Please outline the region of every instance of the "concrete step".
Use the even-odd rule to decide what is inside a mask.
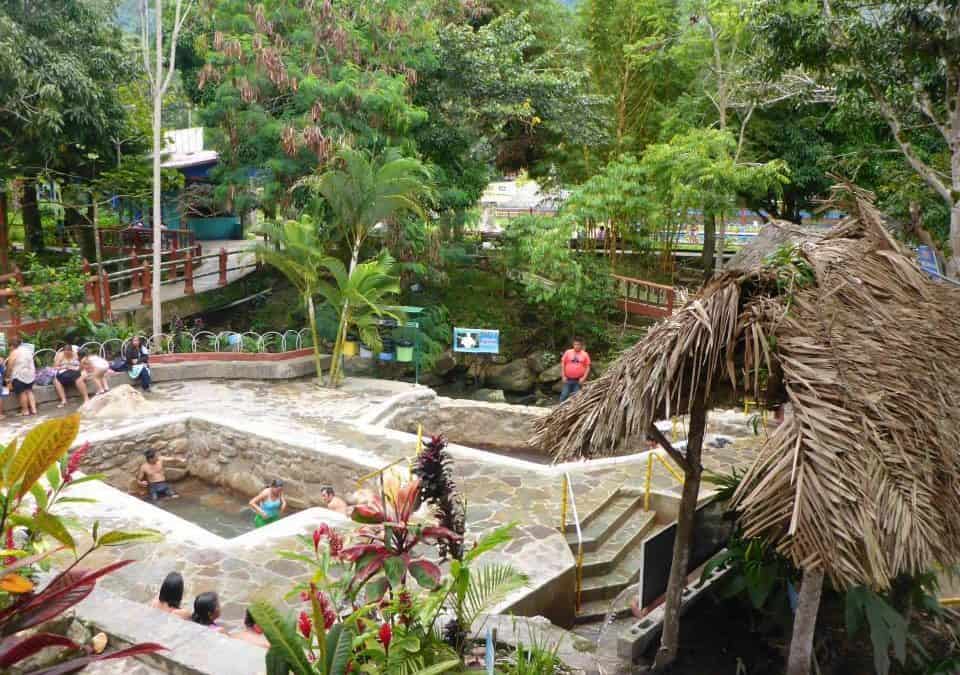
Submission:
[[[612,610],[616,619],[630,614],[629,599],[624,599],[620,606],[614,607],[612,601],[605,599],[606,600],[583,601],[575,619],[575,624],[583,624],[603,621]]]
[[[615,532],[594,551],[584,555],[583,575],[584,579],[609,573],[630,550],[639,545],[649,532],[653,529],[656,517],[655,511],[640,511],[636,512]]]
[[[619,489],[583,520],[581,525],[584,551],[589,552],[597,550],[613,531],[619,527],[636,511],[642,508],[642,496],[627,492]],[[566,539],[572,550],[576,552],[578,544],[575,526],[568,524],[567,529]]]
[[[629,585],[635,582],[638,577],[643,559],[643,550],[642,541],[638,541],[635,546],[631,547],[617,563],[612,570],[604,574],[584,578],[581,589],[581,603],[596,600],[611,600]]]

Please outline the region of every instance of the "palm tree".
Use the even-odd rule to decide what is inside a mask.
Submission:
[[[321,284],[321,275],[326,265],[331,259],[326,256],[315,224],[307,216],[298,220],[288,220],[281,224],[265,223],[258,229],[259,233],[266,235],[268,242],[258,243],[254,250],[258,259],[278,269],[299,292],[308,310],[316,369],[318,380],[322,375],[322,368],[320,356],[320,346],[317,331],[314,298]]]
[[[296,185],[306,187],[322,196],[330,208],[334,223],[341,231],[351,251],[349,271],[353,272],[358,263],[361,246],[374,227],[381,223],[388,223],[406,215],[424,216],[424,204],[432,198],[431,178],[428,170],[419,160],[402,156],[393,148],[374,160],[367,152],[346,148],[339,155],[340,168],[328,170],[323,175],[304,177]]]
[[[400,321],[401,317],[384,307],[388,297],[399,293],[400,289],[397,277],[392,275],[394,260],[384,251],[375,259],[357,264],[349,273],[341,261],[334,258],[326,258],[322,264],[332,281],[321,281],[316,289],[338,313],[340,319],[329,376],[329,386],[337,386],[341,376],[341,356],[348,329],[354,328],[364,343],[378,351],[381,345],[378,329],[379,320],[386,316]]]

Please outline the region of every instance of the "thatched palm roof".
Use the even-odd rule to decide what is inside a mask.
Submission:
[[[734,498],[748,534],[769,536],[799,567],[821,567],[840,586],[864,583],[883,589],[897,573],[914,573],[960,559],[960,288],[935,282],[918,269],[910,254],[885,232],[879,212],[860,196],[847,209],[853,215],[825,235],[796,232],[784,224],[761,245],[769,250],[744,254],[679,312],[657,325],[599,379],[543,420],[536,442],[555,449],[558,459],[618,453],[622,439],[643,435],[655,420],[686,413],[697,389],[705,386],[708,402],[730,386],[765,396],[769,404],[790,401],[793,413],[766,441]],[[798,243],[792,254],[784,241]]]

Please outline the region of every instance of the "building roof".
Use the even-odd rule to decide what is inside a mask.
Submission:
[[[216,150],[204,150],[204,130],[201,126],[184,129],[174,130],[166,132],[166,145],[164,146],[162,167],[180,169],[195,166],[214,163],[218,161],[218,154]]]
[[[880,214],[861,192],[847,202],[849,216],[827,233],[801,232],[790,224],[779,223],[673,316],[657,324],[598,379],[543,420],[535,442],[555,449],[557,458],[618,454],[625,440],[645,435],[654,421],[687,413],[696,393],[705,393],[708,405],[721,399],[723,389],[748,393],[770,405],[788,401],[793,412],[762,445],[758,458],[743,478],[733,501],[748,536],[767,536],[800,568],[822,568],[840,588],[861,583],[884,589],[900,573],[912,574],[960,562],[960,372],[960,289],[934,280],[919,269],[911,253],[888,235]]]

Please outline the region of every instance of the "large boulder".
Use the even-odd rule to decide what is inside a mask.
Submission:
[[[556,363],[556,364],[548,368],[539,374],[538,381],[542,384],[551,384],[560,381],[562,377],[561,363]]]
[[[540,350],[530,354],[527,358],[527,362],[531,370],[537,374],[541,374],[555,364],[558,364],[559,357],[554,353]]]
[[[524,393],[533,389],[536,383],[536,373],[530,368],[527,359],[519,359],[500,366],[491,366],[487,372],[486,379],[486,384],[494,388],[502,389],[506,391]]]
[[[441,377],[445,376],[457,366],[457,361],[453,351],[447,350],[440,356],[434,364],[432,371],[433,374]]]
[[[470,397],[472,400],[496,403],[502,403],[506,402],[505,396],[503,390],[495,389],[480,388],[473,392]]]
[[[127,384],[113,387],[109,392],[93,397],[80,408],[79,412],[85,417],[98,418],[136,418],[159,414],[161,410],[160,406],[147,400],[140,391]]]

